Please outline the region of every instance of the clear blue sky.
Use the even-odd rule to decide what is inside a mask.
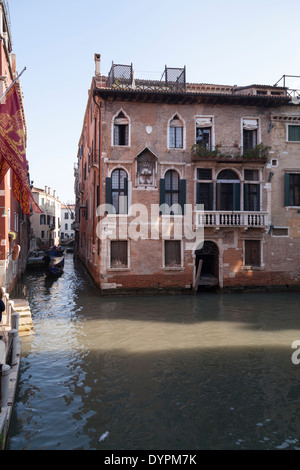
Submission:
[[[75,201],[73,168],[77,158],[78,143],[81,131],[88,91],[94,72],[94,53],[101,53],[101,73],[107,76],[112,63],[133,64],[136,78],[147,78],[160,79],[166,65],[170,67],[186,67],[187,81],[192,82],[224,84],[228,85],[265,84],[273,85],[284,75],[300,75],[298,55],[300,15],[300,0],[208,0],[154,0],[148,1],[138,0],[84,0],[9,0],[13,49],[17,59],[17,71],[27,68],[21,78],[28,132],[27,159],[29,160],[31,177],[37,187],[51,186],[63,202]],[[300,79],[296,85],[300,89]]]

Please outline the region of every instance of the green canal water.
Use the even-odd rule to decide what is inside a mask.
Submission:
[[[43,273],[27,273],[25,277],[33,319],[35,335],[23,338],[19,384],[7,448],[11,450],[90,450],[139,450],[296,449],[300,449],[300,366],[296,349],[292,347],[293,342],[300,339],[299,293],[252,293],[230,294],[204,293],[194,296],[122,297],[101,298],[72,257],[67,254],[64,273],[57,281],[49,282]]]

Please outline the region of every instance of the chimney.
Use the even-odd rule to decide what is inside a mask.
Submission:
[[[48,193],[50,196],[50,189],[52,188],[48,187]]]
[[[56,190],[53,190],[53,196],[55,199],[56,195]]]
[[[95,66],[95,76],[100,76],[100,63],[101,55],[96,53],[94,54]]]
[[[47,195],[47,186],[45,186],[45,192]]]

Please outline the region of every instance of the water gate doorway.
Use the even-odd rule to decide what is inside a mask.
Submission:
[[[219,284],[219,251],[218,247],[214,242],[210,241],[205,241],[202,248],[200,250],[196,250],[195,254],[196,276],[198,275],[198,286],[197,291],[200,288],[208,288],[217,287]],[[200,274],[198,270],[199,265],[201,269]]]

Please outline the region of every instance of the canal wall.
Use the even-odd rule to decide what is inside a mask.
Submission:
[[[18,380],[21,356],[22,343],[21,336],[33,334],[33,328],[31,314],[29,304],[25,299],[19,299],[9,300],[9,294],[4,293],[3,299],[6,308],[2,315],[2,321],[0,331],[0,427],[0,451],[5,448],[6,441],[10,426]]]

